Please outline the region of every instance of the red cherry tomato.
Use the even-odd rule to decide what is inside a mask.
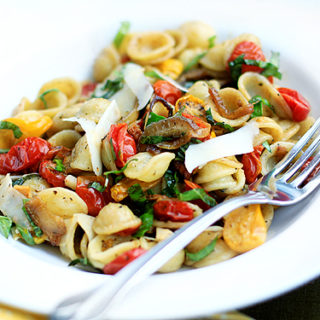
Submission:
[[[312,171],[304,182],[304,184],[306,184],[312,180],[318,173],[320,170],[320,164],[318,164],[313,171]],[[304,170],[309,164],[313,159],[313,157],[310,157],[307,161],[302,167],[301,170]]]
[[[4,154],[0,154],[0,174],[5,174],[13,172],[19,172],[28,169],[33,172],[37,171],[39,164],[42,159],[49,151],[51,147],[49,143],[41,138],[35,137],[28,137],[17,144],[10,149],[8,153]]]
[[[146,252],[148,251],[144,249],[139,247],[140,248],[135,248],[123,253],[116,258],[112,261],[104,266],[103,270],[104,274],[108,274],[113,275],[115,274],[124,267],[140,256]]]
[[[293,119],[294,121],[298,122],[302,121],[306,119],[311,109],[311,107],[308,101],[297,91],[292,89],[286,88],[278,88],[279,93],[280,93],[289,106],[292,111]]]
[[[111,140],[112,138],[112,143],[116,158],[116,165],[119,167],[123,167],[126,163],[128,158],[136,154],[137,153],[135,139],[127,132],[128,126],[126,123],[121,123],[116,125],[112,125],[108,134],[108,139]]]
[[[123,237],[128,236],[133,234],[137,231],[138,231],[139,228],[141,224],[139,226],[126,229],[116,233],[116,235],[123,236]]]
[[[259,46],[253,42],[249,41],[244,41],[237,44],[227,62],[227,70],[229,70],[229,62],[233,61],[234,60],[239,56],[243,54],[244,54],[244,59],[266,61],[266,59],[263,52]],[[261,73],[263,70],[262,68],[255,66],[251,66],[243,64],[242,67],[242,73],[248,72],[250,72],[248,71]],[[268,80],[272,83],[273,83],[273,78],[268,76]]]
[[[175,105],[176,102],[182,95],[181,91],[173,85],[167,81],[162,80],[158,80],[158,81],[154,83],[153,87],[156,95],[164,99],[170,103],[174,105]]]
[[[97,182],[103,187],[105,183],[104,177],[94,176],[79,176],[77,179],[76,193],[84,200],[88,207],[89,215],[93,216],[97,216],[102,208],[108,204],[111,200],[110,188],[108,187],[102,192],[95,189],[91,186],[93,182]]]
[[[82,88],[82,96],[88,96],[93,93],[93,92],[95,89],[97,85],[97,83],[93,83],[89,82],[89,83],[83,85]]]
[[[39,174],[49,183],[55,187],[65,187],[65,183],[64,181],[67,175],[66,173],[60,172],[56,170],[55,169],[57,165],[57,164],[50,160],[46,160],[41,162],[39,169]]]
[[[261,159],[260,161],[260,156],[264,147],[260,145],[255,147],[254,146],[254,151],[250,153],[244,154],[242,157],[243,168],[245,175],[247,183],[249,184],[253,183],[261,172],[262,168]]]
[[[153,208],[154,210],[154,214],[156,218],[163,221],[186,222],[192,220],[194,214],[192,209],[188,204],[187,202],[171,199],[173,200],[161,200],[155,203]]]
[[[195,183],[185,179],[184,181],[185,183],[185,189],[186,191],[194,189],[202,189],[202,187]],[[190,202],[199,206],[204,211],[209,210],[207,209],[211,208],[211,207],[200,199],[196,199],[198,200],[194,200],[190,201]],[[206,193],[209,195],[207,192]]]

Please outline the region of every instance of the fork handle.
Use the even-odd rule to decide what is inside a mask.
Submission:
[[[176,231],[172,236],[156,245],[150,250],[118,272],[114,279],[105,281],[96,289],[86,293],[78,298],[72,297],[66,300],[57,307],[51,319],[69,319],[73,320],[98,319],[108,319],[108,313],[124,296],[131,288],[142,281],[151,274],[155,272],[196,237],[207,228],[233,210],[245,205],[260,203],[261,205],[270,201],[263,193],[250,191],[246,194],[239,197],[232,198],[208,210],[201,215],[197,217],[181,228]]]

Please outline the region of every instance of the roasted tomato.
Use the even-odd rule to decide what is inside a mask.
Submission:
[[[167,81],[162,80],[158,80],[153,86],[156,95],[164,99],[173,105],[175,105],[176,102],[182,95],[181,91],[173,85]]]
[[[62,172],[59,170],[57,170],[58,164],[53,161],[49,160],[46,160],[41,162],[39,169],[39,174],[49,183],[55,187],[65,187],[65,183],[64,181],[67,175],[66,173]]]
[[[306,184],[312,180],[318,173],[320,170],[320,164],[318,164],[313,171],[312,171],[304,182],[304,184]],[[309,164],[313,159],[313,157],[310,157],[307,161],[302,167],[301,170],[304,170]]]
[[[13,172],[20,172],[29,169],[33,172],[37,171],[40,162],[49,151],[51,147],[49,143],[41,138],[35,137],[29,137],[14,146],[5,154],[0,154],[0,174],[5,174]]]
[[[85,84],[82,86],[82,96],[86,96],[86,97],[92,94],[95,89],[97,85],[97,83],[94,83],[90,82]]]
[[[104,188],[105,180],[103,177],[95,176],[79,176],[77,179],[76,193],[84,200],[88,207],[88,211],[90,216],[97,216],[102,208],[109,203],[112,199],[110,193],[110,187]]]
[[[184,181],[185,183],[185,189],[186,191],[194,189],[202,189],[202,187],[195,183],[185,179]],[[197,205],[204,211],[205,211],[211,208],[210,206],[200,199],[195,200],[189,201],[192,203]],[[207,194],[209,195],[208,192]]]
[[[115,274],[124,267],[140,256],[146,252],[148,251],[144,249],[139,247],[140,248],[135,248],[123,253],[116,258],[112,261],[104,266],[103,270],[104,274],[108,274],[113,275]]]
[[[135,141],[133,137],[128,133],[128,125],[125,123],[121,123],[116,125],[112,125],[108,134],[108,138],[111,142],[112,139],[112,144],[116,159],[116,165],[121,168],[125,165],[128,158],[136,154],[137,150]]]
[[[182,201],[174,199],[169,199],[171,200],[162,200],[155,203],[153,209],[154,207],[154,214],[156,218],[163,221],[186,222],[192,220],[194,215],[193,209],[191,208],[187,202]]]
[[[242,157],[243,168],[246,178],[247,183],[249,184],[253,183],[261,172],[262,168],[260,157],[261,154],[264,147],[260,145],[255,147],[254,146],[254,151],[250,153],[244,154]]]
[[[292,111],[293,120],[297,122],[298,122],[302,121],[306,119],[311,109],[311,107],[308,101],[297,91],[292,89],[286,88],[278,88],[278,90],[282,96],[289,106]]]

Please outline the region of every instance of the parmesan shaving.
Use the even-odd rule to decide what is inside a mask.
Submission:
[[[139,104],[137,109],[138,111],[144,108],[150,99],[153,93],[153,89],[151,85],[145,76],[142,67],[136,64],[132,63],[127,63],[124,69],[124,79],[126,83],[131,90],[137,98]]]
[[[112,101],[105,111],[101,118],[97,124],[93,121],[82,118],[74,117],[63,120],[66,121],[78,122],[86,133],[87,142],[89,147],[89,151],[91,156],[91,161],[94,173],[99,176],[102,175],[101,145],[103,139],[108,133],[112,124],[116,123],[120,119],[121,115],[120,111],[117,105],[116,101]]]
[[[259,130],[255,123],[250,123],[241,128],[234,132],[217,137],[211,139],[199,144],[190,145],[186,151],[185,156],[185,164],[186,168],[190,173],[196,168],[205,165],[207,162],[215,160],[220,158],[248,153],[253,151],[253,142],[254,136],[259,133]]]

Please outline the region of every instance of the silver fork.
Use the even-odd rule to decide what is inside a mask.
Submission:
[[[258,183],[252,186],[247,194],[232,198],[208,210],[178,230],[169,238],[160,243],[118,272],[114,279],[102,280],[99,287],[81,294],[70,297],[58,305],[51,316],[51,320],[93,320],[110,319],[109,314],[110,309],[117,305],[129,290],[134,286],[156,271],[192,240],[208,227],[233,210],[242,206],[252,204],[270,204],[280,206],[292,205],[302,200],[315,190],[320,183],[320,174],[318,174],[305,184],[307,178],[320,162],[320,154],[319,150],[320,136],[318,132],[320,125],[320,117],[312,127],[299,141],[279,164]],[[302,150],[312,138],[313,142],[304,152]],[[312,155],[312,161],[301,170],[303,166]],[[302,153],[296,162],[293,160]]]

